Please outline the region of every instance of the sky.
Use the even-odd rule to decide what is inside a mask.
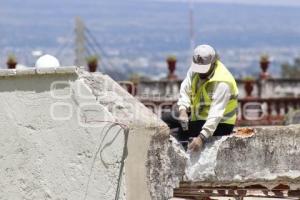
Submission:
[[[14,51],[19,55],[24,54],[23,63],[31,63],[30,51],[36,49],[55,54],[68,44],[66,52],[73,52],[74,32],[74,16],[80,16],[101,45],[116,61],[117,65],[143,66],[147,69],[149,65],[153,66],[164,67],[164,58],[171,53],[177,55],[179,60],[187,60],[185,56],[190,51],[189,24],[189,1],[195,1],[194,7],[195,37],[196,43],[208,43],[223,51],[230,66],[253,65],[259,57],[259,52],[267,52],[275,56],[281,56],[279,61],[291,60],[298,54],[300,46],[300,0],[83,0],[53,0],[49,1],[33,0],[0,0],[0,57],[1,66],[1,51],[3,56],[2,64],[4,64],[7,53]],[[73,57],[68,54],[63,54],[58,58],[65,59],[63,63],[73,63]]]
[[[186,1],[203,2],[208,2],[213,3],[211,2],[218,3],[230,3],[241,4],[258,5],[267,5],[284,6],[300,6],[300,0],[156,0],[159,1],[182,1],[182,2]]]

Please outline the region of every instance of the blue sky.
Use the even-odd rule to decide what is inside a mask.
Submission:
[[[235,3],[242,4],[259,5],[270,5],[287,6],[300,6],[300,1],[298,0],[153,0],[155,1],[182,1],[182,2],[186,1],[203,2],[208,2],[213,3],[211,2],[222,3]]]

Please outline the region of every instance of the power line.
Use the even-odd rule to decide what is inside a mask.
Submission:
[[[95,46],[100,52],[103,56],[104,59],[102,60],[105,60],[111,69],[115,69],[114,65],[112,64],[108,58],[108,55],[107,55],[102,47],[95,37],[93,35],[90,30],[86,27],[85,28],[85,29],[87,33],[87,34],[92,40],[92,41],[95,45]]]
[[[90,29],[85,26],[80,17],[76,18],[76,23],[75,35],[76,33],[75,42],[75,55],[76,59],[75,61],[75,65],[80,66],[85,65],[85,59],[86,53],[89,55],[95,54],[100,56],[100,62],[102,61],[103,65],[101,67],[101,71],[108,73],[111,72],[115,72],[120,75],[124,75],[120,72],[119,71],[110,60],[109,57],[104,49],[100,43],[99,43],[94,35]],[[130,68],[126,68],[129,73],[132,73],[132,70]]]
[[[98,51],[93,45],[89,39],[90,38],[86,38],[87,46],[87,50],[88,50],[92,49],[90,50],[94,53],[92,54],[100,55],[100,53]]]

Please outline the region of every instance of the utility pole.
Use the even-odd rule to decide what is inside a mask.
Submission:
[[[75,22],[75,65],[78,66],[85,66],[85,55],[86,57],[85,51],[86,53],[85,44],[85,27],[84,23],[80,17],[76,17]]]

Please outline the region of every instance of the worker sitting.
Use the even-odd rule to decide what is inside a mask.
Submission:
[[[193,138],[187,148],[194,151],[201,149],[204,143],[212,136],[228,135],[232,133],[237,117],[237,113],[238,103],[237,99],[238,93],[237,83],[232,75],[219,59],[215,50],[210,45],[199,45],[194,51],[193,60],[186,77],[183,81],[180,88],[180,96],[177,103],[179,108],[179,114],[172,119],[177,118],[177,120],[181,126],[178,136],[179,141],[187,141],[191,138]],[[172,123],[169,116],[163,116],[163,120],[171,126]]]

